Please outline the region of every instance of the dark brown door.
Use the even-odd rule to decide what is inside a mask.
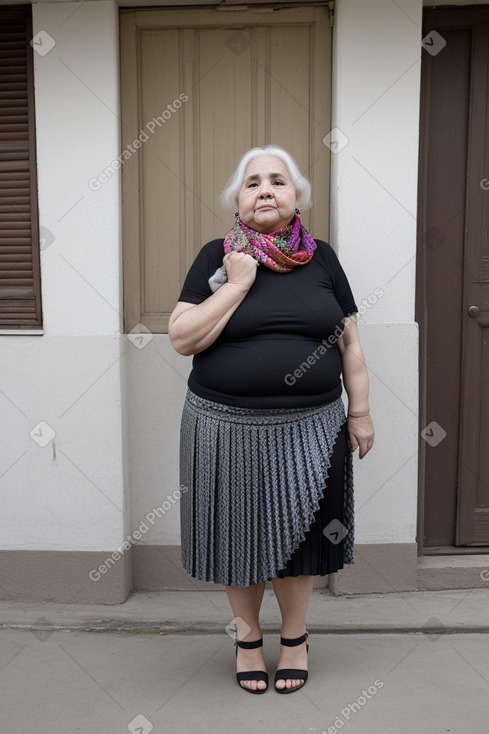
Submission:
[[[420,482],[422,505],[424,547],[489,546],[489,109],[489,11],[488,7],[473,9],[456,8],[425,11],[423,37],[419,203],[419,224],[417,274],[417,319],[420,329],[420,416]]]

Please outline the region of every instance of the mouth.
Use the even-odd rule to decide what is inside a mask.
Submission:
[[[258,206],[256,210],[258,211],[262,210],[275,209],[275,207],[271,205],[265,205],[260,207],[259,208]]]

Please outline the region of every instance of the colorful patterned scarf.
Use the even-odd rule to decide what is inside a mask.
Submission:
[[[295,266],[307,264],[311,259],[317,246],[311,235],[301,223],[300,219],[296,214],[294,220],[286,226],[267,234],[257,232],[247,227],[239,218],[226,236],[224,242],[224,253],[235,251],[248,253],[260,263],[277,272],[290,272]],[[221,266],[209,280],[210,289],[215,291],[227,280],[225,266]]]

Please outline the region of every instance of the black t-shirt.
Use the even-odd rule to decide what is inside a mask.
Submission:
[[[208,400],[233,406],[255,408],[288,408],[320,405],[335,401],[342,393],[340,356],[336,341],[343,330],[345,317],[358,311],[346,276],[331,245],[316,239],[317,247],[310,262],[285,273],[273,271],[262,265],[258,266],[255,282],[214,343],[194,357],[188,385],[193,393]],[[186,276],[179,301],[198,304],[213,294],[207,281],[222,264],[224,252],[222,238],[210,242],[202,248]]]

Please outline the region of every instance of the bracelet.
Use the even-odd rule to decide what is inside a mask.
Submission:
[[[359,415],[354,415],[348,412],[348,416],[350,417],[357,418],[365,417],[369,415],[370,413],[370,411],[367,411],[369,412]]]

